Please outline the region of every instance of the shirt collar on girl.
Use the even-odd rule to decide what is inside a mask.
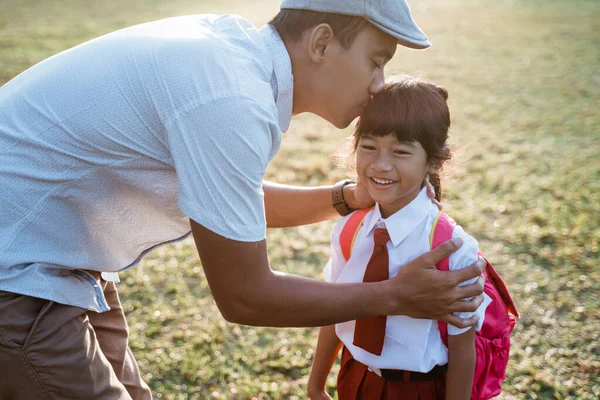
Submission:
[[[365,219],[365,235],[372,235],[373,228],[380,227],[386,227],[390,236],[391,241],[394,247],[398,246],[432,211],[432,207],[438,209],[431,201],[428,196],[426,187],[423,187],[416,198],[403,208],[387,218],[382,218],[379,205],[378,203]]]

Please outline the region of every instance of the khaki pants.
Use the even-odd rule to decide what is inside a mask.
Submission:
[[[98,313],[37,298],[0,291],[0,400],[87,399],[125,399],[144,400],[152,398],[149,388],[141,378],[137,364],[128,346],[128,327],[114,283],[99,280],[111,311]]]

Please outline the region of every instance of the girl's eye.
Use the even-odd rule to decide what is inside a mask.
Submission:
[[[375,147],[370,145],[363,144],[359,146],[362,148],[360,149],[367,150],[375,150]]]
[[[395,150],[394,153],[400,155],[410,155],[411,153],[407,151],[403,150]]]

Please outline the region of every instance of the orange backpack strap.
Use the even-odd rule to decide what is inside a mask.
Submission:
[[[350,258],[351,254],[357,234],[368,212],[372,210],[372,208],[368,208],[362,209],[353,212],[349,218],[346,222],[339,237],[342,254],[347,262]]]

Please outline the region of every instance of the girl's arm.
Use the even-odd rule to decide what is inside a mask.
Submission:
[[[470,399],[473,382],[476,358],[475,341],[475,328],[472,328],[461,334],[457,335],[448,335],[448,371],[446,381],[446,400],[468,400]]]
[[[341,347],[341,342],[338,338],[335,332],[335,325],[330,325],[320,328],[318,341],[313,360],[312,367],[308,382],[307,389],[310,399],[315,400],[331,399],[325,389],[326,381],[333,364]]]

